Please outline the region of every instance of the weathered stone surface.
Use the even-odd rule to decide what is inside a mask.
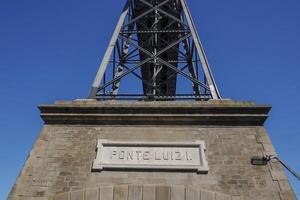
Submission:
[[[269,106],[257,106],[251,103],[221,102],[178,103],[176,102],[125,103],[79,102],[60,102],[59,104],[41,107],[43,117],[47,122],[38,138],[22,171],[9,197],[10,200],[22,200],[33,199],[52,200],[54,196],[61,193],[81,191],[85,188],[100,188],[100,200],[124,199],[123,196],[138,196],[139,192],[129,187],[133,185],[143,185],[143,200],[156,200],[157,194],[165,198],[172,198],[172,190],[169,186],[191,186],[201,193],[189,192],[191,188],[186,188],[186,194],[192,199],[200,195],[208,200],[216,198],[215,192],[231,196],[243,196],[246,200],[255,199],[270,200],[282,198],[284,200],[296,199],[281,168],[273,163],[269,166],[252,166],[249,161],[253,155],[262,155],[266,153],[276,155],[265,130],[262,125],[267,116]],[[96,155],[96,148],[98,139],[104,139],[116,141],[193,142],[202,139],[206,144],[206,155],[209,166],[209,174],[198,174],[193,172],[179,171],[172,172],[162,171],[146,171],[125,170],[96,172],[92,171],[92,165]],[[112,186],[124,185],[128,185],[127,190],[122,187],[118,189]],[[95,194],[91,192],[91,199]],[[158,114],[161,109],[162,115]],[[138,123],[134,122],[138,118]],[[118,195],[114,196],[115,191]]]
[[[171,200],[180,200],[185,199],[185,188],[182,186],[172,186],[171,188],[171,192],[170,197],[171,195]]]
[[[132,185],[130,186],[129,187],[129,194],[128,199],[133,200],[142,200],[143,196],[143,192],[142,189],[143,189],[141,185]]]
[[[114,199],[119,197],[120,193],[120,189],[126,191],[126,188],[129,188],[129,193],[123,193],[122,198],[128,200],[142,200],[142,197],[153,200],[208,200],[212,199],[221,200],[240,200],[243,199],[239,196],[231,196],[215,192],[209,192],[193,189],[195,188],[187,188],[183,186],[155,186],[159,188],[159,195],[153,189],[149,190],[144,190],[141,188],[150,188],[149,185],[145,186],[141,185],[116,185],[118,186],[111,186],[114,187],[113,193]],[[99,200],[99,195],[93,195],[89,197],[85,195],[84,199],[83,196],[79,195],[79,199],[84,200],[93,200],[91,199],[96,198]],[[77,193],[78,195],[79,191],[75,191],[68,193],[62,193],[65,194],[70,194],[70,200],[73,200],[74,195],[78,200],[78,196],[76,196],[72,193]],[[80,194],[87,194],[91,189],[80,189]],[[200,199],[199,193],[200,195],[201,193],[210,195],[203,196],[205,199]],[[100,187],[95,191],[107,192]],[[192,195],[187,192],[196,192]],[[61,197],[61,194],[56,195]],[[98,193],[92,193],[95,194],[100,194]]]
[[[156,198],[156,189],[154,185],[144,185],[143,188],[143,200],[155,200]]]
[[[221,194],[217,193],[216,196],[216,200],[231,200],[231,196],[223,194]]]
[[[101,187],[99,191],[100,191],[100,200],[113,200],[113,194],[114,192],[113,187],[112,187],[106,186],[108,187]]]
[[[116,101],[114,102],[86,102],[82,101],[62,102],[52,105],[40,105],[41,115],[46,124],[81,124],[116,125],[142,125],[146,124],[159,125],[179,125],[177,124],[194,125],[198,124],[207,125],[263,125],[264,121],[267,119],[270,106],[266,105],[257,105],[247,102],[220,101],[194,102],[127,102],[125,103]]]
[[[114,200],[127,200],[128,194],[128,186],[126,185],[119,185],[121,186],[116,186],[115,185],[114,190],[113,197],[114,195]]]
[[[232,200],[243,200],[243,198],[238,196],[232,196]]]
[[[186,199],[193,200],[199,200],[200,198],[200,194],[199,190],[197,190],[193,188],[186,188]]]
[[[215,199],[216,195],[214,192],[208,191],[201,191],[201,199],[210,200],[217,200]]]
[[[156,200],[170,200],[170,187],[168,186],[157,186],[156,189]]]
[[[273,180],[280,181],[288,180],[286,175],[285,175],[284,171],[274,170],[270,170]]]
[[[85,194],[85,199],[92,200],[99,200],[99,188],[89,188],[91,189],[86,189]]]
[[[84,198],[84,191],[82,190],[77,190],[79,191],[75,191],[71,192],[71,196],[70,194],[71,197],[71,200],[83,200]]]
[[[62,193],[55,196],[54,200],[69,200],[70,195],[69,192],[65,192],[67,193]]]

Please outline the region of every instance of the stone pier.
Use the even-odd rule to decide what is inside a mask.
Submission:
[[[250,200],[292,200],[296,199],[282,168],[278,163],[270,163],[265,166],[253,166],[250,162],[252,156],[259,155],[277,155],[263,125],[268,116],[270,105],[259,105],[249,102],[236,102],[228,100],[213,100],[205,102],[118,102],[111,101],[103,102],[88,100],[76,101],[59,101],[52,105],[43,105],[39,106],[45,124],[9,196],[8,200],[175,200],[235,200],[239,199]],[[137,161],[137,167],[113,169],[93,170],[93,165],[99,152],[97,145],[99,140],[113,141],[122,141],[126,143],[174,144],[191,143],[198,141],[204,141],[203,155],[208,164],[207,173],[199,173],[193,170],[175,169],[171,170],[157,167],[151,167],[150,156],[150,149],[143,162],[148,168],[140,168]]]

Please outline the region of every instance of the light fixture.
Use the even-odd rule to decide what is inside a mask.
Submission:
[[[269,161],[278,162],[284,167],[293,175],[300,181],[300,176],[293,170],[287,165],[276,156],[271,155],[267,155],[265,156],[253,156],[251,159],[251,163],[252,165],[261,166],[267,165]]]
[[[256,165],[260,166],[267,165],[270,160],[270,156],[253,156],[251,159],[251,163],[252,165]]]

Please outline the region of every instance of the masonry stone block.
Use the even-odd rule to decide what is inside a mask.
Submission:
[[[171,192],[170,197],[171,195],[171,200],[184,200],[186,195],[185,194],[185,187],[181,186],[172,186],[171,188]]]
[[[193,188],[186,188],[186,200],[200,200],[200,191]]]
[[[100,190],[100,200],[113,200],[114,196],[114,190],[112,186],[107,186],[105,187],[101,187]]]
[[[156,200],[156,187],[153,185],[144,185],[143,188],[143,200]]]
[[[69,196],[70,198],[70,194],[68,192],[66,193],[62,193],[55,196],[54,200],[70,200]]]
[[[230,199],[235,200],[243,200],[243,197],[237,196],[232,196],[232,198]]]
[[[85,192],[85,199],[88,200],[99,200],[100,196],[99,198],[99,189],[97,188],[88,188],[90,189],[86,189]]]
[[[129,195],[128,199],[131,200],[144,200],[142,199],[143,197],[143,189],[141,185],[133,185],[129,186]]]
[[[170,187],[168,186],[157,186],[156,189],[156,200],[170,200]]]
[[[286,175],[283,170],[270,170],[271,175],[273,179],[274,180],[278,181],[283,180],[288,180]]]
[[[281,192],[281,199],[286,200],[295,200],[295,196],[293,192],[291,191],[285,191]]]
[[[217,193],[216,194],[216,200],[231,200],[231,196],[223,194]]]
[[[128,196],[128,186],[126,185],[118,185],[114,187],[113,196],[114,198],[112,199],[117,200],[127,200]]]
[[[202,199],[207,200],[216,200],[215,197],[215,195],[216,197],[215,192],[205,191],[201,191],[200,197],[201,195],[201,200],[204,200]]]
[[[69,194],[72,194],[70,196],[71,198],[69,199],[74,200],[83,200],[84,198],[84,191],[83,190],[79,190],[77,191],[73,191]]]

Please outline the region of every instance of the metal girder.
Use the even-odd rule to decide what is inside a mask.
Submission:
[[[169,13],[168,13],[163,10],[159,8],[162,6],[158,6],[153,9],[157,9],[157,10],[170,18],[184,26],[188,26],[185,24],[179,19]],[[146,5],[150,6],[148,7],[152,7],[154,6],[150,3],[144,0],[139,0],[142,2]]]
[[[187,38],[190,35],[186,35],[186,36],[182,38],[176,42],[172,44],[171,44],[167,47],[160,51],[155,55],[154,55],[141,47],[132,43],[131,41],[127,40],[132,45],[139,49],[150,56],[148,59],[144,60],[141,62],[137,64],[133,67],[131,68],[127,71],[123,73],[122,74],[111,81],[103,85],[102,87],[98,88],[98,90],[99,90],[103,89],[112,84],[115,82],[119,81],[122,78],[126,76],[137,69],[151,60],[152,60],[166,51],[173,46],[179,43],[183,40]],[[201,84],[200,82],[196,80],[199,84]],[[170,67],[173,68],[174,66]]]
[[[141,47],[132,43],[131,44],[137,48],[153,58],[155,58],[159,60],[162,63],[184,77],[192,81],[193,83],[194,84],[199,85],[207,89],[209,89],[210,88],[200,82],[195,78],[197,78],[195,74],[193,75],[196,77],[192,77],[179,70],[174,66],[165,61],[158,57],[160,55],[164,52],[181,42],[186,40],[190,35],[191,34],[188,34],[181,38],[177,41],[171,44],[167,47],[159,52],[155,55],[152,54],[152,53]],[[128,41],[130,42],[129,39]]]
[[[122,13],[115,29],[112,37],[108,47],[106,51],[102,61],[100,65],[99,70],[93,83],[93,85],[89,95],[89,98],[93,98],[95,97],[97,92],[98,92],[98,88],[99,88],[103,78],[104,74],[109,63],[110,58],[114,48],[123,24],[128,13],[129,9],[129,4],[130,4],[129,0],[127,0],[127,1]]]
[[[124,41],[122,51],[122,55],[119,54],[120,61],[118,65],[117,72],[114,76],[115,76],[115,78],[119,76],[123,73],[125,65],[125,58],[127,57],[129,50],[130,42],[129,42],[131,38],[131,33],[130,33],[128,34],[127,35],[127,40]],[[118,93],[120,85],[120,80],[114,82],[112,86],[112,94],[115,95]],[[129,31],[133,29],[133,26],[131,25],[127,27]]]
[[[196,70],[192,61],[192,53],[191,53],[189,44],[187,39],[183,41],[183,45],[186,53],[186,57],[188,64],[189,74],[190,72],[191,77],[193,77],[193,78],[198,80],[198,76]],[[195,93],[196,94],[200,94],[199,86],[193,82],[192,85],[193,85],[193,89]]]
[[[208,87],[202,83],[200,82],[196,79],[190,76],[179,70],[174,66],[167,62],[159,58],[158,59],[159,61],[168,67],[172,69],[179,74],[188,79],[194,83],[196,83],[196,84],[201,86],[207,89],[209,89],[209,87]]]
[[[144,17],[148,14],[154,11],[155,11],[155,9],[160,7],[169,2],[171,0],[165,0],[165,1],[159,4],[158,6],[154,7],[151,5],[150,7],[152,8],[150,9],[149,10],[145,12],[141,15],[135,18],[130,21],[125,25],[122,27],[128,26],[134,23],[140,19]]]
[[[200,100],[217,99],[221,98],[215,82],[202,45],[189,10],[185,0],[155,0],[151,1],[145,0],[127,0],[126,4],[123,10],[100,66],[88,98],[104,99],[102,100],[114,99],[121,95],[119,91],[121,80],[130,73],[140,80],[143,86],[143,90],[142,94],[127,94],[134,96],[145,96],[152,95],[151,100],[175,100],[179,94],[176,91],[177,75],[184,77],[184,81],[190,81],[194,92],[194,100]],[[204,78],[202,83],[199,79],[199,70],[200,62],[203,69]],[[141,68],[141,75],[136,70]],[[113,73],[107,73],[109,69]],[[110,89],[109,93],[105,92]]]
[[[198,53],[199,57],[200,57],[205,76],[209,85],[210,91],[214,99],[219,99],[220,97],[219,91],[218,90],[214,79],[212,73],[203,47],[199,36],[196,30],[191,14],[186,3],[186,0],[180,0],[181,4],[182,7],[186,17],[188,24],[193,36],[193,39],[195,43]]]

